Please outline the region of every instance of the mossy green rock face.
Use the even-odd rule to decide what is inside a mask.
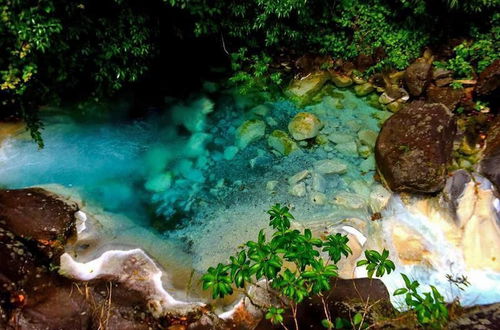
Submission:
[[[354,90],[357,96],[365,96],[371,93],[375,90],[375,87],[370,83],[362,83],[364,84],[354,86]]]
[[[268,140],[268,145],[273,149],[286,156],[296,151],[300,150],[300,149],[296,142],[291,139],[286,132],[279,130],[275,130],[269,135]]]
[[[291,120],[288,126],[288,129],[293,138],[298,141],[316,137],[319,133],[319,131],[323,126],[323,125],[317,116],[311,113],[305,112],[300,112]]]
[[[301,105],[305,105],[310,102],[313,97],[318,93],[325,83],[329,78],[328,73],[324,72],[318,72],[299,80],[293,80],[288,88],[285,93],[294,101]]]
[[[251,119],[253,120],[248,120],[243,123],[237,130],[236,135],[236,144],[239,148],[243,149],[249,144],[260,139],[265,135],[265,131],[266,125],[264,121],[256,119]]]
[[[331,79],[336,86],[340,88],[347,87],[353,84],[353,82],[352,78],[346,75],[343,75],[335,72],[331,72]]]

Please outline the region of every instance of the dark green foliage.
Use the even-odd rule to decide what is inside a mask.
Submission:
[[[398,288],[393,294],[394,296],[399,295],[405,295],[405,302],[408,307],[416,312],[417,319],[420,324],[424,326],[439,329],[448,321],[448,311],[444,299],[434,286],[431,286],[431,292],[427,292],[422,295],[418,293],[417,289],[420,284],[416,281],[411,281],[405,274],[401,274],[405,283],[405,288]]]
[[[357,264],[358,267],[362,266],[366,266],[369,278],[372,278],[374,274],[378,277],[382,276],[386,273],[388,274],[395,270],[395,266],[393,262],[388,259],[389,251],[384,249],[381,255],[378,251],[372,250],[366,250],[365,255],[366,259],[358,261]]]
[[[0,0],[1,21],[0,30],[0,101],[3,105],[10,104],[11,112],[25,118],[34,138],[41,144],[40,125],[36,117],[36,108],[41,105],[58,103],[64,93],[75,94],[84,98],[90,96],[96,98],[109,95],[118,90],[125,84],[135,81],[148,70],[150,60],[155,53],[154,42],[155,24],[134,0],[77,1],[51,0]],[[23,107],[30,111],[19,111]]]

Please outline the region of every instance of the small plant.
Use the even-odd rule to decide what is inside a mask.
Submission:
[[[392,294],[395,296],[405,294],[405,302],[407,306],[415,311],[418,322],[423,326],[440,329],[448,321],[448,311],[443,297],[434,286],[431,286],[431,292],[427,292],[422,295],[418,293],[417,289],[419,285],[418,281],[411,281],[405,274],[401,274],[405,283],[405,288],[399,288]]]
[[[366,250],[365,255],[366,259],[358,261],[357,264],[358,267],[362,266],[366,266],[368,277],[372,279],[374,272],[377,277],[381,277],[386,273],[388,274],[395,270],[395,266],[393,262],[388,259],[389,254],[388,250],[384,249],[382,254],[374,250]]]

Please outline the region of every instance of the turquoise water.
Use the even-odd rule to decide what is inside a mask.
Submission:
[[[305,222],[326,218],[335,220],[349,217],[368,218],[372,211],[367,200],[372,189],[378,185],[373,179],[375,164],[369,147],[363,158],[358,151],[362,144],[358,132],[365,130],[378,132],[383,111],[373,108],[347,90],[338,90],[318,104],[301,109],[286,100],[257,105],[257,109],[245,97],[229,94],[210,99],[204,96],[176,104],[156,115],[137,121],[118,120],[94,121],[82,121],[60,113],[46,116],[44,133],[45,149],[39,150],[29,139],[17,138],[6,140],[0,150],[0,184],[10,188],[49,184],[59,184],[77,190],[88,203],[98,205],[107,211],[124,215],[145,227],[155,222],[155,227],[164,230],[165,239],[178,239],[186,244],[182,248],[192,254],[194,267],[200,269],[213,259],[227,255],[245,239],[250,239],[259,226],[265,226],[265,209],[277,202],[290,204],[299,220]],[[298,152],[286,157],[273,152],[267,142],[267,135],[277,128],[286,131],[289,122],[300,110],[315,113],[325,125],[320,134],[332,138],[324,145],[305,143]],[[311,201],[312,179],[310,175],[304,180],[307,192],[305,196],[297,197],[290,194],[289,177],[305,169],[311,169],[315,161],[333,158],[349,165],[346,173],[325,175],[322,190],[327,200],[322,206]],[[266,136],[234,154],[236,129],[247,119],[259,119],[266,122]],[[212,231],[242,231],[241,235],[220,239]],[[335,196],[347,192],[348,202],[336,201]],[[269,181],[277,181],[272,191],[266,188]],[[352,198],[361,205],[352,208]]]

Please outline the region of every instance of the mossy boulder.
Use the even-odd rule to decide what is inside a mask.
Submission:
[[[359,85],[354,86],[354,90],[356,95],[359,96],[365,96],[371,93],[375,90],[375,88],[372,84],[367,82]]]
[[[284,93],[289,97],[295,102],[302,106],[307,104],[311,102],[312,98],[320,91],[323,86],[330,78],[329,73],[321,71],[309,75],[302,79],[294,79]]]
[[[275,130],[269,135],[268,140],[268,145],[273,149],[277,151],[281,154],[286,156],[301,149],[294,140],[289,137],[287,133],[281,130]]]
[[[340,88],[351,86],[353,83],[353,81],[351,77],[347,75],[342,74],[334,71],[330,71],[331,80],[335,85],[336,86]]]
[[[248,145],[253,142],[258,140],[264,136],[265,134],[266,125],[264,121],[257,119],[250,120],[246,120],[243,124],[239,126],[236,132],[236,144],[239,148],[244,149]]]
[[[317,116],[311,113],[305,112],[300,112],[291,120],[288,126],[288,130],[294,139],[299,141],[316,137],[323,125]]]

